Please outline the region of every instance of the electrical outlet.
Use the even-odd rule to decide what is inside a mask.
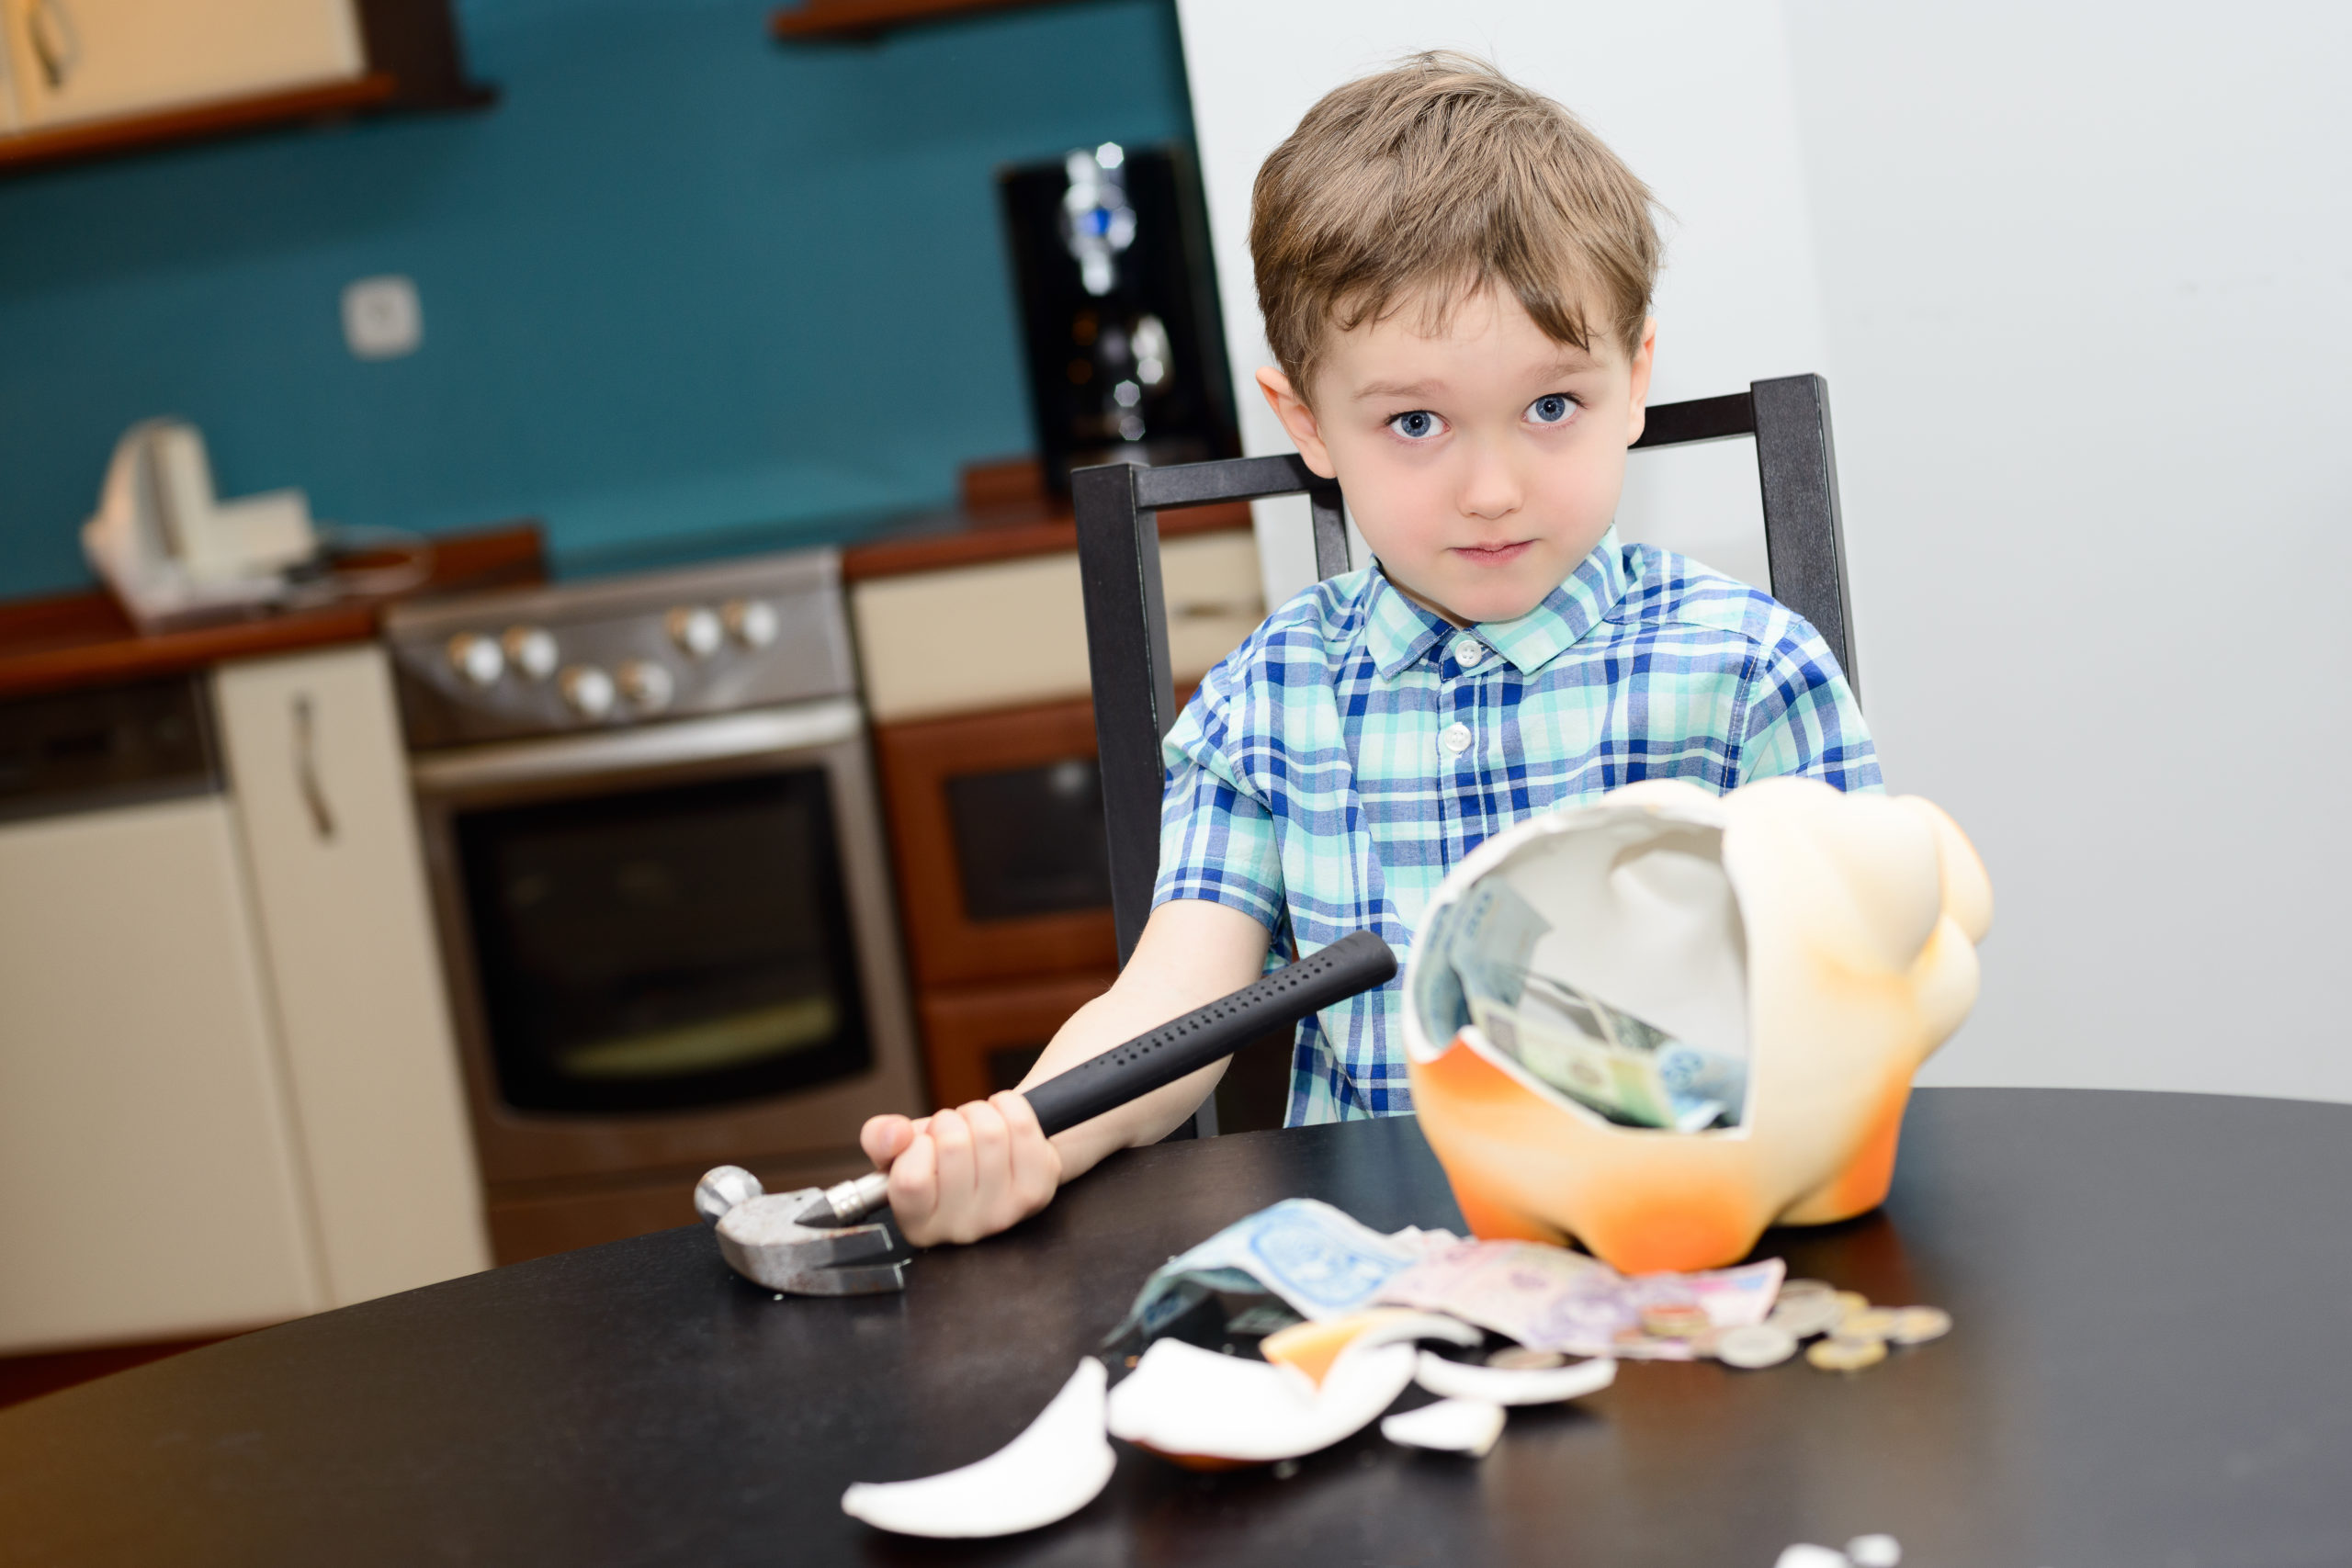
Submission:
[[[345,340],[353,355],[365,361],[401,357],[417,350],[422,339],[422,309],[413,283],[404,276],[392,275],[358,279],[346,286],[342,294],[342,318]]]

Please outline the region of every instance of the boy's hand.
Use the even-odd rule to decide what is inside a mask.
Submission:
[[[1007,1091],[915,1122],[896,1114],[871,1118],[862,1129],[861,1145],[877,1170],[888,1171],[890,1204],[906,1240],[916,1246],[970,1242],[1009,1228],[1046,1206],[1057,1190],[1062,1175],[1061,1154],[1045,1135],[1025,1096]]]

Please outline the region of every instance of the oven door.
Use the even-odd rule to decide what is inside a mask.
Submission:
[[[419,757],[412,765],[485,1176],[492,1184],[854,1153],[859,1123],[878,1111],[918,1110],[911,1033],[861,716],[854,702],[840,700]]]

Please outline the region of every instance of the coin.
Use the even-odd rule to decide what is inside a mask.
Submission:
[[[1760,1369],[1783,1362],[1794,1354],[1798,1346],[1794,1337],[1768,1324],[1733,1328],[1724,1331],[1716,1340],[1713,1353],[1727,1365],[1745,1369]]]
[[[1801,1295],[1792,1302],[1784,1293],[1766,1319],[1767,1323],[1801,1340],[1829,1332],[1838,1327],[1845,1313],[1832,1294],[1826,1292],[1818,1295]]]
[[[1887,1353],[1884,1342],[1875,1339],[1850,1338],[1839,1334],[1817,1342],[1806,1350],[1806,1359],[1815,1368],[1826,1371],[1851,1371],[1867,1368],[1884,1359]]]
[[[1907,1346],[1921,1344],[1938,1338],[1950,1332],[1953,1323],[1950,1314],[1939,1308],[1929,1306],[1913,1306],[1894,1310],[1894,1321],[1888,1337],[1897,1344]]]
[[[1805,1278],[1785,1280],[1778,1291],[1777,1299],[1780,1303],[1786,1303],[1800,1298],[1810,1297],[1833,1298],[1838,1294],[1837,1288],[1826,1281]]]
[[[1518,1371],[1535,1371],[1547,1370],[1566,1365],[1566,1358],[1559,1352],[1514,1345],[1497,1349],[1487,1357],[1486,1363],[1488,1367]]]
[[[1871,1304],[1867,1297],[1858,1291],[1837,1291],[1834,1298],[1845,1314],[1849,1314],[1868,1310]]]
[[[1842,1337],[1884,1340],[1893,1337],[1899,1320],[1894,1310],[1883,1307],[1871,1307],[1846,1314],[1837,1328],[1836,1333]]]
[[[1704,1308],[1692,1303],[1658,1303],[1642,1308],[1640,1314],[1641,1328],[1650,1336],[1668,1338],[1686,1338],[1711,1326],[1712,1321]]]

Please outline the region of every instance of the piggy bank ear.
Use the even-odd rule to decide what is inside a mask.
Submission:
[[[1981,943],[1989,930],[1994,909],[1988,874],[1968,838],[1944,811],[1921,796],[1903,796],[1894,802],[1924,818],[1934,831],[1941,892],[1942,912],[1974,943]]]

